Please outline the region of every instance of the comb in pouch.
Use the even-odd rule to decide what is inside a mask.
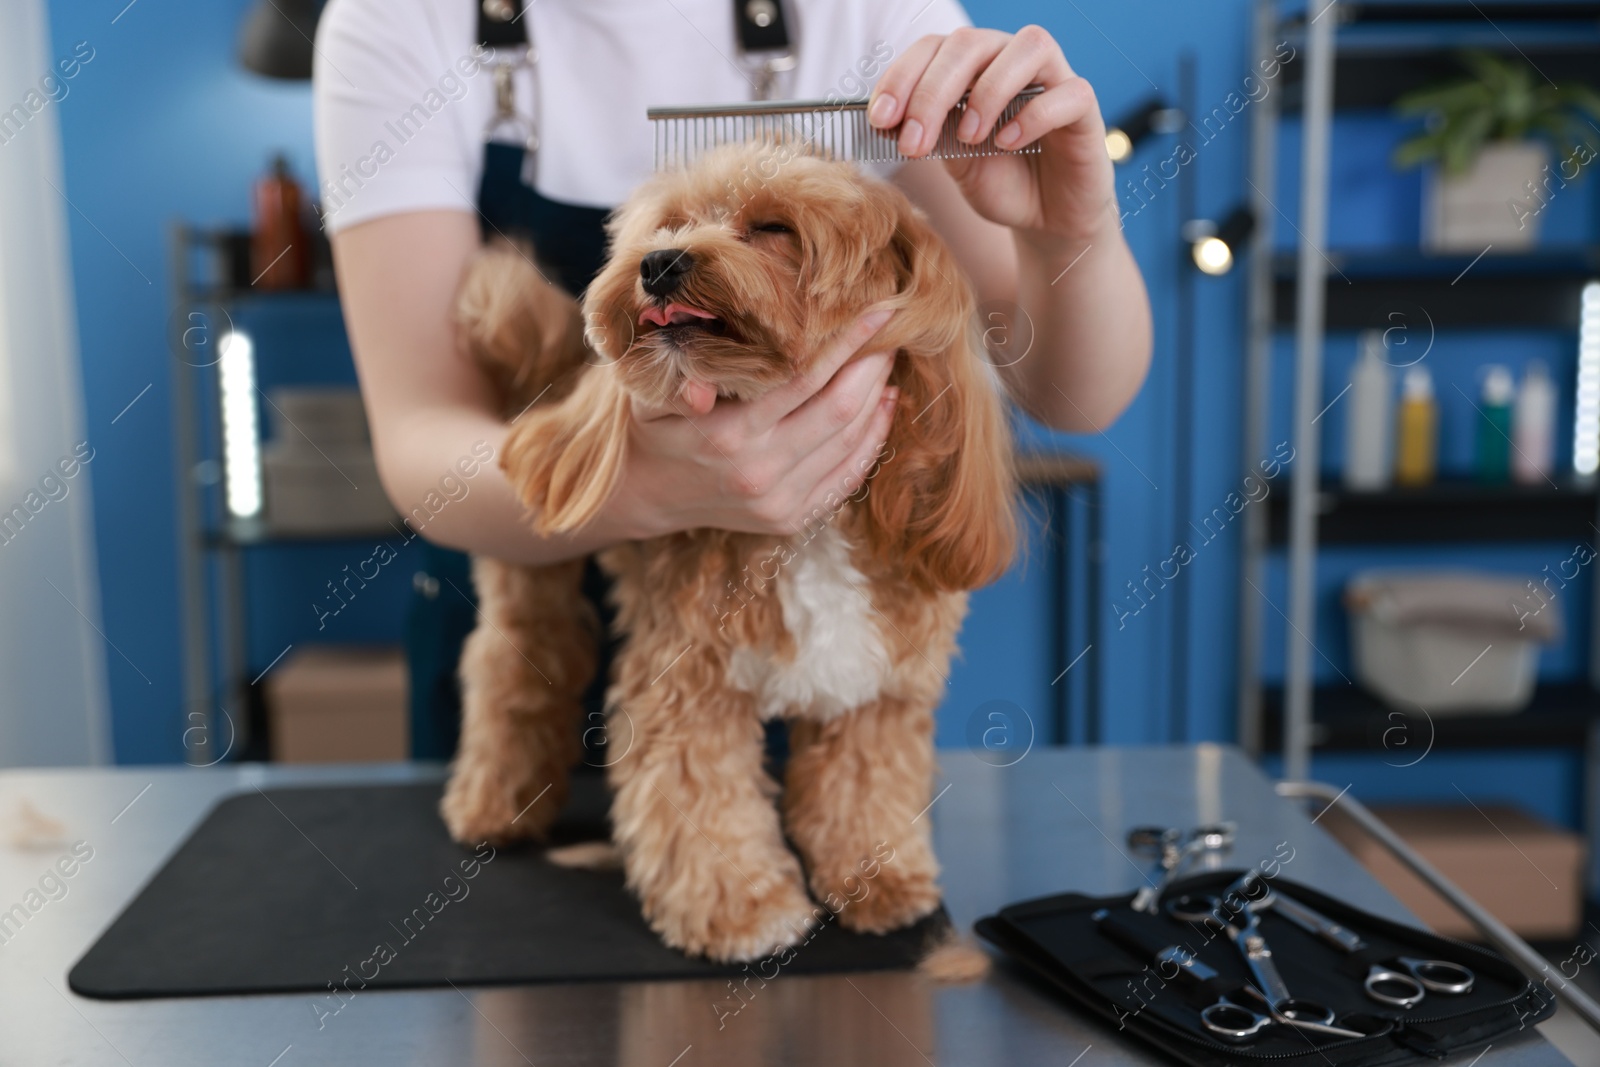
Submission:
[[[898,129],[878,130],[867,123],[866,99],[835,102],[813,101],[782,101],[650,108],[647,115],[654,128],[656,171],[690,166],[705,153],[724,144],[766,141],[798,145],[801,151],[834,159],[862,163],[898,162],[907,159],[897,148]],[[975,145],[956,140],[955,131],[967,104],[965,95],[947,117],[932,151],[924,158],[951,159],[1039,153],[1037,141],[1013,153],[995,146],[992,135]],[[1005,106],[992,130],[999,130],[1044,89],[1036,86],[1024,90]]]

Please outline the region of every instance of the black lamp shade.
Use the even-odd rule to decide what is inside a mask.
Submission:
[[[239,37],[239,60],[246,69],[267,77],[289,80],[308,80],[312,76],[314,36],[322,5],[320,0],[258,0],[244,18]]]
[[[1170,106],[1159,97],[1152,97],[1110,125],[1107,130],[1107,148],[1114,162],[1126,162],[1139,144],[1153,133],[1172,133],[1182,128],[1185,120],[1182,112]]]
[[[1216,236],[1237,253],[1254,233],[1256,222],[1253,212],[1247,207],[1240,206],[1230,213],[1217,228]]]
[[[1254,234],[1256,223],[1253,211],[1242,205],[1233,210],[1219,225],[1208,220],[1195,220],[1185,224],[1183,238],[1189,243],[1191,256],[1196,266],[1207,275],[1222,275],[1231,270],[1236,257]]]
[[[1135,146],[1154,130],[1156,116],[1167,109],[1167,105],[1157,97],[1146,101],[1113,124],[1115,128],[1121,129]]]

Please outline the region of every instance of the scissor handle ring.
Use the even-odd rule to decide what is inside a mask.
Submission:
[[[1220,898],[1210,895],[1185,894],[1166,901],[1165,907],[1170,917],[1185,922],[1214,922],[1222,926],[1232,926],[1230,919],[1224,916],[1224,905]]]
[[[1297,998],[1291,998],[1280,1002],[1273,1007],[1276,1013],[1293,1022],[1305,1022],[1325,1026],[1335,1025],[1336,1013],[1330,1008],[1316,1002]]]
[[[1403,1009],[1409,1009],[1420,1003],[1425,998],[1425,987],[1421,979],[1411,974],[1374,964],[1370,969],[1363,983],[1363,987],[1369,998],[1379,1003]],[[1403,994],[1384,991],[1383,986],[1402,988],[1411,991]]]
[[[1448,995],[1464,995],[1472,990],[1475,980],[1475,973],[1466,966],[1451,961],[1419,959],[1402,956],[1397,962],[1407,969],[1421,985],[1428,990]]]
[[[1271,1018],[1225,1000],[1221,1000],[1202,1009],[1200,1014],[1203,1027],[1213,1034],[1231,1042],[1245,1042],[1251,1040],[1265,1027],[1275,1022]]]

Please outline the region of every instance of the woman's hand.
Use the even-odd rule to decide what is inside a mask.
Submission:
[[[1081,244],[1091,242],[1117,222],[1112,165],[1105,148],[1105,127],[1090,83],[1074,74],[1058,43],[1042,27],[1028,26],[1013,34],[991,29],[964,28],[949,35],[923,37],[892,62],[875,87],[868,110],[869,121],[880,130],[900,126],[899,149],[905,156],[920,157],[931,150],[949,113],[970,89],[967,108],[955,135],[965,143],[980,143],[994,130],[998,147],[1014,150],[1039,141],[1039,155],[1009,155],[946,161],[946,166],[974,210],[991,221],[1014,229],[1021,237]],[[995,131],[1000,112],[1024,87],[1040,85],[1046,90],[1026,105],[1016,118]]]
[[[663,409],[637,405],[623,481],[607,507],[609,523],[634,540],[702,527],[786,536],[801,529],[806,519],[818,513],[831,517],[830,494],[842,497],[857,490],[870,471],[888,435],[899,390],[886,386],[893,362],[892,353],[870,353],[852,361],[891,316],[888,311],[864,315],[818,356],[811,372],[753,402],[726,400],[690,388]]]
[[[917,41],[889,66],[877,83],[868,109],[869,122],[881,129],[899,128],[899,149],[909,157],[926,156],[963,93],[971,94],[955,136],[966,143],[981,143],[993,130],[999,147],[1012,150],[1037,143],[1039,153],[946,161],[943,171],[925,164],[904,166],[895,178],[949,240],[984,300],[1012,306],[1035,340],[1027,357],[1000,369],[1011,396],[1030,414],[1052,428],[1077,432],[1103,430],[1127,407],[1143,382],[1151,358],[1151,315],[1141,274],[1123,235],[1103,122],[1089,83],[1074,74],[1055,39],[1038,26],[1013,33],[967,28]],[[1020,91],[1035,83],[1044,90],[996,131],[1002,110]]]

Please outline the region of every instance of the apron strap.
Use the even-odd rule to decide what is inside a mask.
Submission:
[[[735,26],[741,50],[747,53],[770,51],[789,51],[790,41],[781,0],[734,0]]]
[[[771,100],[778,74],[794,69],[796,61],[790,41],[782,0],[733,0],[736,33],[741,54],[753,67],[752,88],[753,98],[757,100]]]
[[[526,24],[522,21],[524,0],[478,0],[477,33],[479,44],[486,48],[509,48],[529,45]]]
[[[746,52],[781,52],[791,49],[790,37],[781,0],[734,0],[735,27],[741,49]],[[522,0],[481,0],[478,6],[477,33],[479,43],[488,48],[509,47],[529,44],[523,19]]]

